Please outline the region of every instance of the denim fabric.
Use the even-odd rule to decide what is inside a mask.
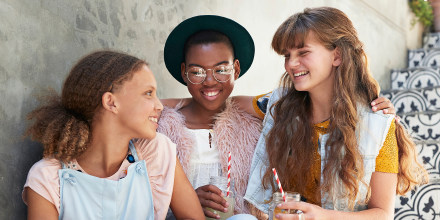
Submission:
[[[357,126],[356,133],[360,150],[363,157],[365,174],[363,180],[368,186],[372,174],[375,170],[375,160],[384,142],[392,121],[394,120],[394,115],[378,113],[374,113],[368,108],[358,104],[358,113],[360,120]],[[262,178],[269,164],[266,153],[265,137],[273,126],[273,119],[271,114],[266,114],[263,124],[263,129],[256,147],[252,162],[249,181],[244,199],[263,212],[268,213],[269,207],[268,202],[271,198],[273,191],[269,184],[268,189],[264,189],[262,185]],[[333,199],[340,194],[342,190],[341,183],[339,182],[334,185],[339,186],[335,191],[335,195],[321,194],[322,207],[328,209],[333,209],[343,211],[348,211],[348,200],[344,199]],[[355,210],[365,210],[367,205],[363,204],[368,188],[362,184],[359,187],[359,194],[356,200]],[[323,169],[325,164],[325,145],[328,137],[328,133],[320,137],[321,168]],[[279,88],[273,92],[268,104],[268,108],[281,98],[283,94],[283,89]]]
[[[74,170],[66,168],[64,164],[62,169],[58,172],[60,180],[60,212],[59,219],[73,219],[77,220],[96,219],[154,219],[154,212],[151,188],[147,172],[146,165],[144,160],[138,161],[138,157],[134,146],[130,141],[130,150],[135,158],[136,162],[130,165],[127,171],[127,176],[119,181],[115,181],[96,177]]]

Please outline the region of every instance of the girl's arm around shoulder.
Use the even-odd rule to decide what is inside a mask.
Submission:
[[[170,108],[175,108],[178,104],[182,105],[182,107],[188,105],[190,103],[191,99],[192,98],[171,98],[169,99],[162,99],[160,100],[163,105]]]
[[[255,96],[235,96],[231,99],[233,99],[234,103],[236,103],[240,110],[241,110],[257,118],[262,119],[263,119],[265,115],[254,105],[258,104],[256,102]]]
[[[177,219],[205,219],[203,211],[198,198],[192,186],[188,180],[179,161],[176,156],[176,163],[174,183],[173,192],[171,200],[170,208],[172,209],[173,213]]]

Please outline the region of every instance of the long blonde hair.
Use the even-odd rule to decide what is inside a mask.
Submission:
[[[363,160],[355,134],[357,124],[359,120],[357,104],[368,106],[370,102],[377,98],[379,93],[378,83],[374,80],[368,70],[367,57],[363,49],[363,44],[358,38],[357,33],[352,23],[344,13],[338,9],[327,7],[306,9],[290,17],[280,25],[273,38],[272,47],[279,54],[283,55],[288,48],[302,48],[307,35],[312,32],[323,45],[330,50],[338,49],[342,60],[341,64],[334,71],[334,92],[331,109],[330,122],[328,129],[329,137],[325,147],[326,152],[325,159],[326,163],[323,170],[323,180],[320,184],[320,189],[316,192],[314,200],[319,201],[320,191],[331,193],[337,179],[341,180],[345,194],[340,196],[348,198],[350,208],[353,208],[364,174]],[[263,178],[264,187],[271,183],[274,190],[272,173],[270,168],[275,167],[282,178],[282,184],[285,189],[304,193],[307,185],[311,178],[310,171],[312,167],[313,154],[316,150],[313,143],[314,129],[311,120],[311,102],[308,92],[299,91],[295,90],[291,78],[285,73],[281,83],[286,93],[273,107],[274,126],[267,135],[266,146],[270,165]],[[403,194],[412,189],[414,185],[422,182],[422,178],[426,172],[416,159],[415,145],[401,125],[396,124],[396,134],[399,151],[399,165],[397,193]]]

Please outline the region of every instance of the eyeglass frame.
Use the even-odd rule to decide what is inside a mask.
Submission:
[[[208,70],[211,70],[213,77],[216,81],[220,83],[224,83],[228,81],[230,78],[228,80],[224,81],[220,81],[216,78],[214,73],[213,71],[216,67],[223,66],[232,67],[232,73],[228,74],[230,76],[234,74],[235,74],[235,62],[231,63],[233,64],[230,63],[226,65],[221,64],[213,67],[211,68],[206,68],[208,69],[198,66],[194,66],[200,68],[204,71],[205,76],[203,80],[199,83],[194,83],[189,79],[188,72],[189,68],[190,69],[195,67],[186,68],[185,66],[185,70],[184,74],[186,75],[186,77],[191,84],[202,84],[206,79]]]

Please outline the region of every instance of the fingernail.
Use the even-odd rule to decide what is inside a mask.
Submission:
[[[389,110],[385,109],[383,111],[384,114],[388,113],[388,111]]]
[[[216,219],[220,219],[220,216],[218,215],[217,214]]]
[[[222,212],[226,213],[228,211],[227,208],[224,208],[224,211]]]
[[[377,110],[377,107],[372,107],[372,110],[375,111]]]
[[[377,104],[373,101],[371,104],[373,106]]]
[[[225,204],[226,207],[229,207],[229,203],[227,201]]]
[[[280,217],[280,215],[278,214],[275,216],[278,220]]]
[[[277,207],[281,207],[281,204],[278,204]]]
[[[220,195],[220,196],[224,197],[224,195],[222,191]]]

